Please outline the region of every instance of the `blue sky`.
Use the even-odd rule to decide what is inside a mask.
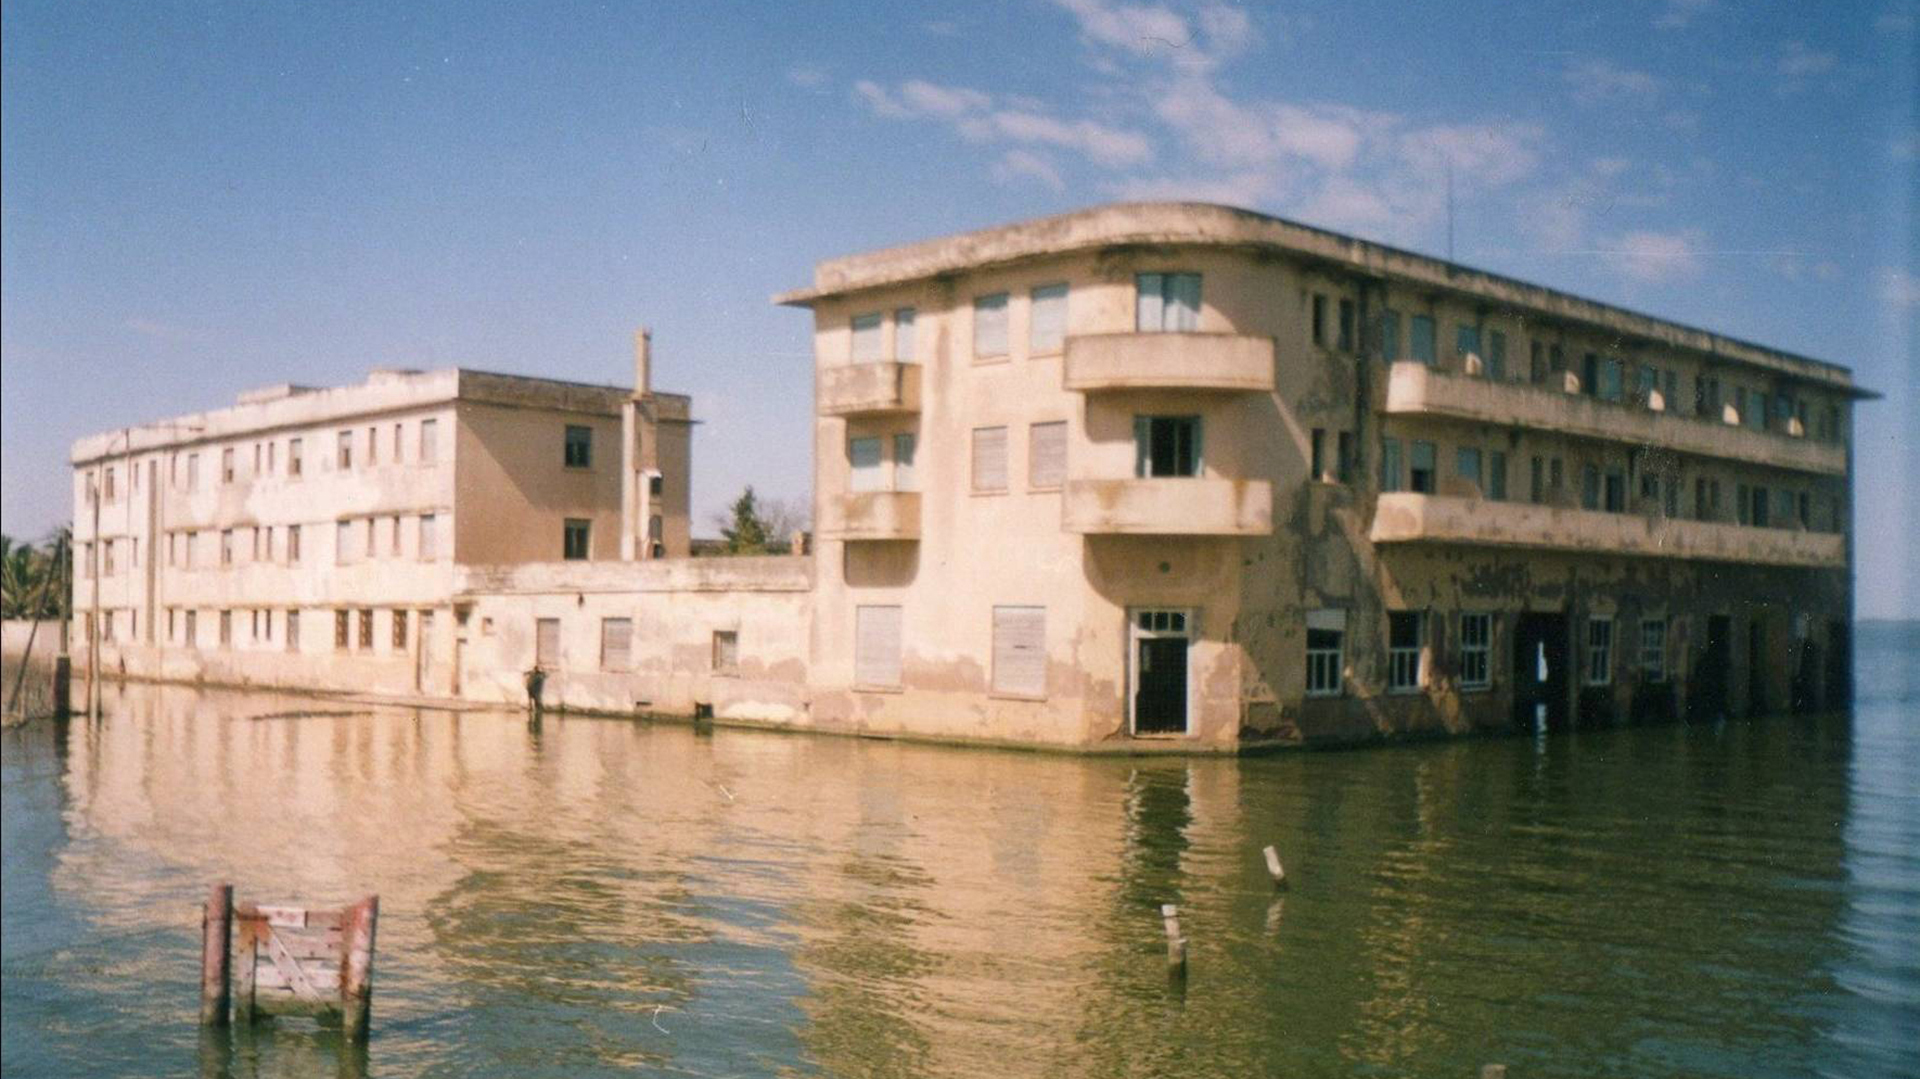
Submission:
[[[8,2],[0,74],[0,528],[35,537],[70,514],[65,448],[81,433],[228,402],[239,388],[279,381],[351,383],[372,365],[469,366],[624,383],[633,325],[655,328],[657,386],[696,397],[695,499],[701,521],[748,482],[770,496],[802,496],[808,483],[809,319],[767,298],[809,281],[812,263],[835,255],[1132,196],[1222,200],[1444,256],[1446,170],[1454,172],[1458,260],[1847,365],[1888,400],[1863,407],[1858,435],[1861,614],[1879,617],[1920,608],[1920,559],[1908,522],[1920,518],[1920,255],[1915,239],[1920,199],[1920,5],[1904,0],[1806,5],[1684,0],[1511,4],[1177,4],[1028,0],[936,8],[901,5],[76,4]]]

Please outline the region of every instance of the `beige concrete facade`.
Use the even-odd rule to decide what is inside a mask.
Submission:
[[[1810,706],[1842,700],[1850,587],[1848,438],[1856,389],[1843,368],[1262,215],[1197,203],[1112,206],[821,263],[813,286],[776,298],[813,312],[819,396],[815,437],[817,518],[822,523],[814,606],[811,722],[826,728],[1071,745],[1228,747],[1669,714]],[[847,386],[908,385],[907,366],[922,367],[913,395],[894,393],[885,408],[846,408]]]
[[[681,396],[458,369],[428,372],[377,370],[361,385],[322,390],[287,385],[243,394],[233,407],[84,438],[74,445],[75,650],[84,655],[97,607],[103,663],[111,675],[435,696],[457,695],[468,637],[453,602],[461,567],[552,560],[615,561],[623,553],[623,411],[646,410],[647,469],[662,473],[652,511],[666,518],[659,549],[642,558],[687,553],[689,400]]]

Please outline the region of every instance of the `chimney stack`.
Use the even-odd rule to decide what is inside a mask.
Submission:
[[[651,330],[644,326],[635,331],[634,386],[634,396],[638,397],[650,393]]]

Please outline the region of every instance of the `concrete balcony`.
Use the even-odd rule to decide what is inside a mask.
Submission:
[[[833,366],[820,369],[817,386],[817,408],[824,415],[848,417],[920,412],[922,369],[917,363],[881,362]]]
[[[1549,430],[1577,436],[1659,447],[1679,453],[1760,464],[1807,473],[1843,475],[1847,466],[1844,446],[1737,426],[1669,411],[1658,411],[1580,396],[1571,391],[1446,372],[1419,363],[1399,362],[1392,365],[1385,404],[1387,413],[1433,415],[1503,425]]]
[[[1063,530],[1077,534],[1262,536],[1272,532],[1272,490],[1269,482],[1180,477],[1070,480],[1065,487],[1062,505]]]
[[[1063,368],[1065,389],[1086,392],[1168,389],[1240,393],[1272,393],[1275,385],[1274,343],[1270,337],[1172,332],[1164,333],[1126,333],[1068,337]]]
[[[1495,547],[1833,569],[1846,567],[1843,535],[1572,509],[1545,505],[1397,492],[1379,495],[1370,537],[1375,544],[1420,543]]]
[[[920,537],[921,494],[914,491],[877,491],[846,494],[821,500],[822,518],[818,531],[823,538],[847,541],[917,541]]]

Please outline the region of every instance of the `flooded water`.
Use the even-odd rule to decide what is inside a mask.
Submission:
[[[4,735],[4,1068],[7,1075],[252,1075],[1471,1076],[1487,1061],[1529,1076],[1860,1076],[1920,1074],[1920,639],[1861,633],[1862,697],[1854,716],[1657,727],[1246,760],[1091,759],[553,717],[532,731],[518,715],[367,710],[282,698],[128,687],[105,719]],[[245,899],[342,903],[368,891],[382,896],[371,1045],[361,1057],[306,1019],[205,1039],[196,1028],[199,901],[222,878]],[[1192,954],[1185,982],[1168,979],[1159,907],[1177,902]],[[1270,842],[1285,858],[1292,888],[1277,896],[1259,853]]]

